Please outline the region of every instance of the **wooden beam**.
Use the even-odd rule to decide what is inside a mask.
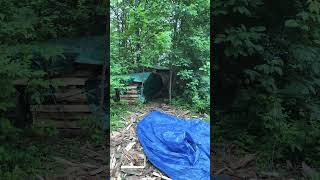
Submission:
[[[73,112],[63,112],[65,113],[57,112],[33,112],[33,118],[34,120],[43,119],[63,121],[68,121],[79,120],[83,118],[89,117],[91,114],[91,113]]]
[[[81,128],[81,127],[78,121],[62,121],[46,120],[39,120],[35,122],[34,121],[34,126],[41,127],[48,127],[53,126],[57,128],[75,129],[77,129]]]
[[[125,89],[137,89],[138,86],[136,85],[133,85],[125,87]]]
[[[139,92],[135,89],[131,89],[127,91],[126,90],[126,94],[137,94]]]
[[[84,86],[86,81],[87,81],[87,78],[52,78],[51,80],[57,81],[61,82],[62,86],[76,85],[77,86]]]
[[[87,105],[66,105],[59,104],[55,105],[35,105],[31,106],[31,110],[33,111],[40,112],[87,112],[87,113],[91,112],[89,106]]]
[[[54,94],[57,102],[72,102],[79,103],[79,102],[83,103],[87,102],[87,98],[84,94],[80,94],[70,95],[63,93],[56,93]]]
[[[120,95],[120,98],[136,98],[140,97],[136,94],[128,94],[124,95]]]
[[[90,76],[94,74],[96,72],[92,70],[91,71],[89,70],[77,70],[71,73],[65,74],[63,74],[63,77],[81,77],[79,78],[83,77],[85,78]]]

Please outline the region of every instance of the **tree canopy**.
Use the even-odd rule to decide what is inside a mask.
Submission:
[[[209,0],[193,1],[153,1],[139,0],[131,1],[111,0],[111,83],[112,87],[119,86],[119,82],[112,76],[114,75],[143,70],[143,67],[159,65],[170,67],[171,70],[177,73],[177,85],[174,90],[175,95],[180,95],[198,110],[209,110],[210,70],[210,30],[209,26],[210,16],[210,4]]]

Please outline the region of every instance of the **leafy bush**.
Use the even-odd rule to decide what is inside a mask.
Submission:
[[[46,79],[49,73],[44,69],[36,69],[33,62],[36,54],[42,56],[44,65],[50,63],[54,60],[56,56],[61,56],[61,49],[54,47],[44,46],[42,42],[51,39],[66,37],[71,37],[87,35],[104,34],[105,25],[103,19],[105,16],[106,0],[103,5],[93,1],[85,0],[74,2],[68,1],[68,2],[33,0],[9,0],[0,2],[0,88],[0,160],[0,179],[32,179],[41,167],[40,158],[43,154],[42,148],[38,145],[31,145],[27,141],[27,136],[31,136],[35,141],[35,136],[44,139],[56,135],[56,130],[52,127],[41,128],[36,126],[31,129],[18,129],[12,126],[12,119],[5,118],[7,111],[14,107],[17,92],[14,84],[16,80],[22,80],[26,82],[27,86],[26,90],[31,96],[32,102],[41,103],[46,92],[51,85],[55,87],[55,83],[49,82]]]
[[[33,177],[35,177],[35,175],[38,171],[37,170],[41,165],[39,156],[39,150],[34,146],[27,147],[26,149],[22,150],[20,148],[16,148],[8,146],[1,146],[0,149],[0,160],[1,166],[0,171],[0,175],[2,179],[10,179],[14,180],[23,179],[29,179]]]
[[[216,88],[214,92],[217,99],[217,107],[220,112],[217,124],[222,128],[223,137],[236,141],[240,146],[245,147],[249,150],[257,150],[261,152],[261,158],[272,159],[272,164],[288,160],[298,163],[302,161],[306,161],[315,166],[319,166],[320,154],[315,152],[320,148],[319,140],[320,134],[318,128],[320,124],[319,119],[319,75],[320,62],[317,58],[320,56],[319,35],[320,15],[318,10],[320,6],[318,0],[302,1],[282,2],[270,1],[266,2],[258,1],[235,1],[229,0],[225,2],[220,1],[214,5],[217,23],[224,22],[217,29],[216,43],[217,47],[216,54],[217,59],[216,66],[221,70],[217,71]]]
[[[79,125],[80,123],[81,128],[87,132],[83,138],[83,139],[87,139],[93,144],[98,146],[101,145],[105,144],[105,133],[103,130],[103,122],[95,118],[97,117],[91,116],[87,116],[89,117],[84,117],[81,119]]]

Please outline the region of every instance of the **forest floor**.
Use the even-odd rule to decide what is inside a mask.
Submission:
[[[125,109],[126,112],[121,115],[122,122],[122,126],[111,131],[110,152],[110,166],[107,165],[108,152],[104,145],[93,143],[86,138],[81,136],[77,138],[72,138],[60,137],[56,139],[51,139],[45,142],[51,155],[41,159],[43,166],[37,179],[42,180],[50,180],[93,179],[105,179],[110,172],[111,179],[124,179],[133,180],[137,179],[146,180],[169,179],[150,163],[144,154],[136,135],[136,123],[140,120],[147,114],[153,110],[158,110],[178,117],[189,118],[194,118],[205,119],[205,115],[192,112],[186,108],[177,106],[173,106],[160,102],[152,102],[137,108]],[[213,163],[211,166],[211,173],[223,178],[223,180],[258,179],[268,179],[272,180],[289,179],[297,179],[298,175],[292,172],[290,176],[282,176],[279,172],[269,171],[263,171],[257,168],[257,158],[255,154],[248,153],[238,150],[236,145],[228,144],[216,144],[212,150],[213,156]]]
[[[136,179],[146,180],[159,179],[169,179],[156,168],[149,162],[144,154],[136,135],[136,126],[138,121],[142,119],[145,115],[154,110],[160,111],[180,117],[189,118],[202,118],[200,114],[196,114],[189,111],[181,107],[171,106],[161,102],[150,102],[145,105],[137,110],[128,111],[124,117],[122,117],[124,126],[111,132],[111,139],[110,150],[111,160],[110,165],[111,173],[111,179],[120,179],[122,178],[135,180]]]
[[[312,174],[316,176],[316,171],[303,162],[301,166],[294,165],[293,166],[291,162],[287,161],[286,164],[279,164],[275,166],[278,168],[273,168],[273,170],[261,168],[259,168],[257,154],[250,153],[242,151],[236,145],[230,144],[218,144],[214,145],[213,152],[213,156],[212,173],[224,180],[244,180],[242,179],[255,180],[261,179],[270,180],[305,180],[309,179],[311,180],[315,179],[319,179],[319,176],[312,178]]]
[[[88,133],[83,135],[67,137],[63,136],[45,138],[45,141],[37,142],[33,139],[32,142],[46,149],[41,150],[41,162],[42,168],[37,170],[38,174],[37,179],[42,180],[57,180],[86,179],[91,180],[106,179],[110,172],[111,179],[140,179],[142,180],[169,179],[150,163],[145,156],[136,136],[136,123],[144,117],[145,115],[153,110],[157,110],[171,114],[178,117],[193,118],[205,118],[200,114],[194,113],[181,107],[171,106],[161,102],[152,102],[144,105],[140,105],[135,108],[126,108],[120,109],[122,113],[119,115],[122,121],[122,125],[116,128],[111,131],[110,152],[110,166],[107,165],[109,152],[104,145],[94,142],[88,138],[92,134]],[[109,167],[111,170],[109,173]]]
[[[71,180],[75,179],[80,180],[98,180],[105,179],[108,175],[109,166],[107,165],[108,159],[108,151],[104,146],[91,143],[85,139],[80,137],[74,138],[70,138],[60,137],[57,139],[48,141],[46,143],[49,148],[49,155],[42,159],[42,168],[38,176],[38,180]]]
[[[110,174],[112,179],[146,179],[169,179],[150,163],[145,156],[136,135],[136,128],[137,122],[143,118],[147,114],[153,110],[158,110],[178,117],[189,118],[206,119],[205,115],[192,112],[188,108],[170,105],[160,102],[153,102],[142,106],[140,108],[128,110],[121,118],[123,122],[123,126],[111,132],[111,136],[110,153],[111,157],[110,167],[111,171]],[[211,173],[219,177],[223,177],[223,180],[258,179],[280,180],[284,179],[289,180],[297,179],[300,175],[300,170],[283,172],[266,170],[265,171],[258,167],[257,162],[257,155],[255,154],[243,151],[236,146],[231,144],[216,144],[212,150],[214,155]],[[299,179],[304,179],[300,177]]]
[[[288,159],[285,163],[279,164],[275,164],[271,165],[270,162],[266,164],[262,165],[259,159],[258,153],[250,153],[240,148],[236,145],[231,143],[221,143],[215,144],[212,149],[213,159],[212,169],[212,173],[219,177],[223,180],[244,180],[242,179],[255,180],[261,179],[270,180],[305,180],[309,179],[312,180],[316,180],[320,178],[317,174],[315,169],[312,168],[303,162],[299,165],[300,164],[293,164]]]

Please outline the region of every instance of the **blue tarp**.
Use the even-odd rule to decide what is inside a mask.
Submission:
[[[143,118],[137,125],[137,132],[138,138],[148,159],[150,162],[173,180],[190,180],[188,179],[206,180],[210,180],[210,124],[202,120],[192,119],[186,119],[180,118],[157,111],[153,111]]]

